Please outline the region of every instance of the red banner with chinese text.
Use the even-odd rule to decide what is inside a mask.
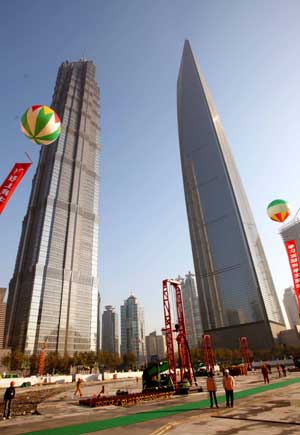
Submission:
[[[0,214],[1,214],[11,196],[28,169],[31,165],[31,163],[16,163],[3,183],[0,188]]]
[[[294,285],[294,289],[296,297],[298,304],[298,310],[300,314],[300,264],[297,249],[296,241],[295,240],[291,240],[286,242],[285,241],[285,245],[287,252],[292,273]]]

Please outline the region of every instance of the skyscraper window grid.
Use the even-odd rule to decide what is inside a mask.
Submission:
[[[14,275],[10,284],[9,298],[10,308],[6,324],[6,332],[9,345],[16,349],[31,353],[37,350],[46,339],[49,350],[72,353],[79,351],[96,350],[98,307],[98,234],[99,228],[98,207],[99,185],[99,90],[95,80],[95,67],[92,62],[82,60],[78,62],[64,62],[59,69],[52,105],[62,120],[62,133],[57,142],[50,146],[41,149],[38,167],[34,178],[28,210],[23,223],[23,227]]]
[[[267,262],[246,195],[218,116],[211,99],[204,79],[195,61],[189,42],[186,40],[179,72],[177,91],[178,103],[178,124],[181,159],[187,210],[203,327],[205,331],[214,331],[219,340],[223,337],[223,345],[236,346],[239,333],[255,335],[257,330],[264,331],[264,345],[272,345],[273,340],[284,326],[284,320]],[[245,326],[242,333],[241,324]],[[256,345],[264,346],[262,342]]]

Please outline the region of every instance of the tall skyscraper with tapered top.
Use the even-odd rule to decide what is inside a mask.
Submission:
[[[274,285],[261,242],[249,204],[230,149],[204,79],[197,65],[188,40],[184,47],[179,73],[177,90],[178,104],[178,121],[180,149],[185,195],[199,299],[203,330],[212,336],[214,346],[238,348],[240,336],[247,336],[251,348],[266,348],[272,345],[280,330],[285,328],[284,321]]]
[[[43,343],[47,341],[49,351],[72,354],[76,352],[95,350],[97,346],[98,312],[98,237],[99,225],[98,208],[99,186],[99,90],[95,77],[95,67],[92,62],[82,59],[77,62],[65,61],[59,68],[51,107],[58,113],[62,123],[62,131],[58,140],[50,145],[41,147],[40,156],[32,187],[27,213],[24,219],[14,273],[9,286],[5,332],[8,346],[29,353],[37,352]]]

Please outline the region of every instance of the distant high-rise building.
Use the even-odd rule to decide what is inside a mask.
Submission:
[[[136,297],[131,295],[128,299],[124,301],[124,305],[121,306],[121,355],[123,356],[125,353],[130,352],[136,354],[137,364],[140,365],[145,363],[145,337],[144,316],[143,309],[140,305]]]
[[[179,277],[177,278],[181,283],[182,297],[185,317],[185,321],[187,337],[190,348],[197,347],[201,346],[202,335],[203,331],[201,321],[199,304],[199,300],[196,283],[195,275],[190,272],[183,278]]]
[[[285,224],[280,227],[280,232],[283,242],[287,242],[293,239],[296,243],[298,258],[300,258],[300,219],[296,217],[296,218]]]
[[[175,332],[175,325],[177,321],[177,317],[176,313],[173,320],[176,322],[172,323],[172,327],[174,332],[173,333],[173,347],[175,354],[179,355],[178,354],[178,343],[177,338],[178,334],[179,333]],[[166,337],[166,333],[165,329],[162,329],[162,333],[164,340],[164,341],[166,348],[166,353],[167,351]]]
[[[98,352],[101,348],[101,329],[102,331],[101,324],[101,298],[99,292],[98,294],[98,308],[97,325],[97,340],[96,349]]]
[[[7,305],[4,301],[5,294],[6,292],[6,288],[0,288],[0,349],[3,349],[4,347],[4,333],[5,321],[6,309]]]
[[[272,345],[280,330],[285,328],[281,309],[272,278],[251,210],[228,143],[204,79],[197,65],[188,40],[184,47],[179,73],[177,90],[178,106],[178,122],[180,149],[184,187],[199,299],[202,325],[205,332],[211,335],[215,346],[238,348],[240,336],[247,336],[251,348],[266,348]]]
[[[62,131],[58,140],[49,146],[41,146],[40,156],[32,187],[27,213],[24,219],[14,273],[9,286],[8,306],[6,320],[6,333],[8,346],[27,353],[37,352],[46,340],[50,351],[56,351],[62,354],[94,350],[97,346],[98,304],[98,237],[99,225],[98,208],[99,186],[99,89],[96,82],[94,63],[82,59],[77,62],[64,62],[59,68],[51,107],[56,111],[62,121]]]
[[[288,255],[290,264],[292,268],[291,274],[293,278],[294,282],[294,290],[298,295],[300,292],[300,220],[297,216],[289,222],[281,226],[280,231],[281,236],[283,241],[287,248],[289,253]],[[292,307],[292,295],[290,295],[289,298]],[[296,305],[297,311],[299,310],[297,300],[296,298]],[[296,324],[300,324],[299,319],[300,321],[299,313],[298,316],[298,320]],[[292,321],[291,327],[293,327],[294,321]],[[295,319],[294,314],[291,318]],[[290,246],[293,249],[290,252]],[[295,309],[292,309],[292,312],[295,312]],[[286,309],[288,317],[288,310]],[[290,323],[290,317],[289,321]]]
[[[110,305],[106,306],[102,316],[102,351],[114,353],[119,353],[119,328],[118,315],[115,311],[115,307]]]
[[[298,309],[297,299],[296,298],[293,287],[288,287],[290,288],[286,288],[284,294],[283,298],[283,302],[286,312],[290,326],[290,328],[294,328],[295,326],[300,324],[300,319]]]
[[[150,360],[157,359],[161,361],[165,359],[166,353],[165,337],[162,335],[157,335],[155,330],[147,336],[146,337],[146,351],[148,363],[152,361]]]

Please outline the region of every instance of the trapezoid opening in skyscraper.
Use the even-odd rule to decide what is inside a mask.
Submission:
[[[283,316],[270,271],[252,213],[237,169],[229,146],[203,76],[198,67],[189,42],[185,40],[177,84],[178,129],[183,180],[193,257],[198,289],[201,318],[204,331],[211,335],[215,347],[239,348],[239,336],[247,336],[251,349],[264,349],[272,346],[279,332],[285,328]]]

